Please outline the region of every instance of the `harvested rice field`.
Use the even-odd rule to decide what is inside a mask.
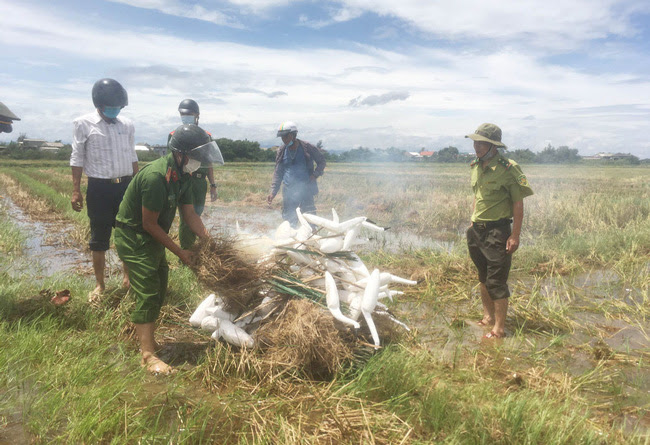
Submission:
[[[219,245],[223,267],[189,269],[168,253],[171,268],[169,289],[157,332],[161,358],[179,370],[171,376],[150,376],[140,366],[137,345],[129,316],[134,303],[131,295],[120,287],[122,270],[113,248],[108,257],[108,292],[98,305],[88,305],[86,296],[95,287],[88,243],[88,217],[70,209],[71,175],[66,162],[3,162],[0,173],[0,444],[55,443],[421,444],[650,444],[650,167],[523,165],[535,194],[526,200],[520,249],[514,255],[510,281],[511,295],[505,340],[486,341],[476,275],[464,242],[473,200],[467,165],[416,163],[382,164],[329,164],[319,186],[318,215],[330,218],[333,207],[343,221],[362,215],[389,231],[361,233],[366,242],[354,248],[365,265],[417,282],[416,286],[394,286],[404,293],[384,302],[392,316],[409,326],[410,332],[375,317],[382,345],[373,349],[370,333],[346,338],[324,308],[315,308],[308,296],[288,298],[273,322],[259,328],[260,347],[238,348],[190,325],[189,318],[208,294],[245,295],[259,282],[286,275],[231,260],[231,244]],[[272,236],[281,222],[281,197],[270,208],[265,203],[273,165],[234,163],[215,169],[220,199],[207,205],[202,219],[219,241],[243,232],[250,236]],[[50,298],[68,289],[70,302],[55,306]],[[313,295],[298,283],[291,292]],[[219,273],[231,271],[232,283]]]

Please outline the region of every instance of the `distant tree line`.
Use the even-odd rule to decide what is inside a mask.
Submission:
[[[328,162],[400,162],[410,160],[404,150],[393,147],[386,149],[373,149],[365,147],[360,147],[341,152],[330,152],[323,149],[322,141],[318,141],[316,145],[321,151]],[[226,138],[220,138],[215,140],[219,146],[225,162],[275,162],[276,153],[274,149],[262,149],[258,142],[246,140],[233,140]],[[567,146],[554,147],[550,144],[537,154],[529,149],[518,149],[505,151],[503,155],[520,163],[567,164],[574,164],[582,161],[577,149],[572,149]],[[58,150],[41,151],[37,149],[26,149],[21,147],[18,142],[12,141],[0,152],[0,156],[13,159],[36,159],[69,160],[72,148],[69,143]],[[449,146],[436,151],[433,155],[417,159],[423,162],[446,163],[464,163],[471,162],[475,157],[474,153],[466,154],[460,153],[456,147]],[[614,164],[638,164],[642,163],[637,156],[631,156],[626,158],[613,161],[598,161]],[[137,151],[139,161],[148,162],[159,157],[155,152]]]

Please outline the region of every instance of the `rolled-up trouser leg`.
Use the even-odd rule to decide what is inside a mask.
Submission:
[[[473,227],[470,227],[467,232],[467,240],[470,256],[477,269],[480,282],[485,284],[489,294],[493,300],[507,298],[511,295],[507,283],[511,262],[512,255],[506,253],[506,243],[511,231],[510,226],[506,225],[481,231],[477,230]]]
[[[166,260],[164,247],[148,235],[139,233],[130,229],[116,228],[115,233],[115,243],[118,254],[127,267],[131,288],[136,300],[136,306],[131,315],[132,322],[138,324],[153,322],[157,319],[165,298],[168,281],[169,268]]]

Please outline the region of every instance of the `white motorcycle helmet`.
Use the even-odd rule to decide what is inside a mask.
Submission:
[[[277,137],[282,137],[287,135],[291,133],[296,133],[297,135],[298,129],[297,131],[297,126],[294,122],[290,121],[286,121],[282,123],[281,123],[277,131]]]

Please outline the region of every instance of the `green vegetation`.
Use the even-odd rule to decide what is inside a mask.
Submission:
[[[189,328],[187,320],[194,307],[206,294],[188,270],[172,259],[169,295],[159,327],[166,356],[180,372],[170,377],[149,377],[141,368],[128,316],[133,300],[119,288],[119,273],[109,278],[110,295],[98,309],[89,307],[84,296],[94,287],[91,278],[69,271],[38,281],[25,269],[20,277],[3,273],[3,263],[19,256],[26,236],[6,212],[0,212],[0,327],[0,441],[46,443],[266,443],[647,444],[650,430],[650,350],[650,188],[648,167],[528,166],[524,169],[536,193],[527,199],[522,245],[513,262],[511,307],[507,327],[509,338],[498,344],[481,342],[482,329],[473,323],[481,313],[474,272],[463,241],[472,202],[467,166],[459,164],[330,164],[322,180],[317,205],[324,215],[334,206],[343,218],[364,214],[391,229],[449,243],[449,250],[422,249],[414,237],[399,250],[380,250],[364,254],[366,263],[421,281],[389,306],[415,332],[369,357],[359,358],[329,383],[265,373],[262,353],[237,351]],[[0,167],[0,188],[35,219],[53,217],[84,232],[86,216],[69,210],[70,172],[66,163],[13,161]],[[222,212],[244,206],[262,212],[273,166],[269,163],[230,163],[216,169]],[[41,289],[70,289],[73,298],[65,307],[53,307]]]

